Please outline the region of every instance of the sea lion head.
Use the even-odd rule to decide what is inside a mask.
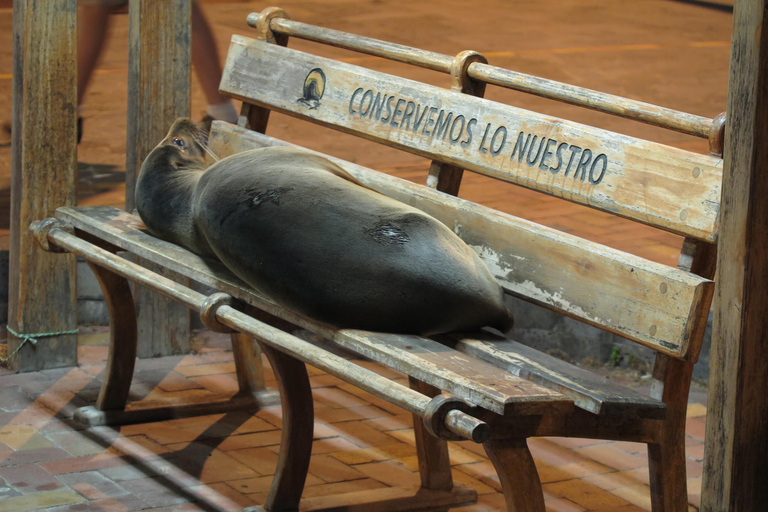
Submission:
[[[136,184],[135,194],[136,208],[142,220],[150,232],[159,237],[190,249],[199,254],[208,255],[213,253],[204,238],[195,227],[191,206],[192,194],[197,183],[208,167],[207,155],[214,160],[218,160],[206,146],[206,134],[195,122],[187,118],[180,118],[174,122],[165,138],[153,149],[143,162]]]
[[[174,122],[166,136],[151,153],[159,153],[167,165],[178,170],[202,170],[208,166],[207,157],[215,158],[207,147],[207,135],[201,127],[189,118],[179,118]]]

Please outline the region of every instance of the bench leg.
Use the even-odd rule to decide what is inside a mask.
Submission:
[[[102,411],[121,411],[125,409],[133,376],[137,349],[137,329],[135,308],[132,294],[127,280],[101,267],[88,263],[100,284],[107,305],[110,322],[110,340],[108,360],[100,392],[96,404],[96,408]]]
[[[108,309],[110,321],[110,342],[108,359],[99,395],[95,405],[79,408],[75,414],[75,419],[86,426],[120,425],[160,421],[177,418],[247,410],[254,410],[279,403],[278,394],[273,390],[265,390],[260,355],[255,353],[252,340],[246,336],[233,334],[233,349],[241,392],[232,397],[226,396],[223,400],[194,401],[184,404],[155,401],[134,402],[127,408],[130,388],[133,376],[137,352],[137,325],[135,305],[128,280],[99,266],[89,263],[90,267],[99,281]]]
[[[663,400],[667,405],[667,417],[664,422],[660,434],[659,443],[648,445],[650,480],[652,508],[653,512],[683,512],[688,510],[687,482],[685,444],[685,429],[688,393],[693,369],[693,364],[661,355],[657,355],[653,374],[652,397]]]
[[[250,336],[238,332],[231,334],[231,339],[234,359],[239,388],[239,393],[249,395],[266,389],[264,374],[261,356],[261,351],[258,345]]]
[[[537,470],[525,439],[506,439],[502,440],[491,440],[484,443],[485,449],[498,474],[509,512],[545,512],[543,493]]]
[[[444,490],[449,491],[453,488],[453,484],[447,442],[436,438],[427,432],[421,417],[413,414],[414,424],[414,429],[421,482],[421,487],[433,490]],[[409,376],[409,384],[412,389],[428,396],[433,397],[439,395],[441,390]]]
[[[261,348],[268,358],[276,377],[282,404],[282,425],[281,444],[277,468],[263,510],[269,512],[294,512],[299,510],[299,504],[308,471],[312,447],[314,420],[314,412],[311,388],[305,364],[268,346],[262,344]]]

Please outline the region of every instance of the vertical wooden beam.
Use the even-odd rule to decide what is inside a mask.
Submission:
[[[716,281],[715,304],[707,421],[705,460],[701,510],[712,512],[742,512],[764,510],[768,504],[768,369],[768,330],[765,323],[768,318],[768,200],[768,52],[768,5],[766,0],[736,0],[735,5],[725,138],[723,192]]]
[[[13,16],[13,77],[11,227],[8,325],[18,333],[27,334],[68,331],[76,328],[75,257],[68,255],[47,253],[38,247],[29,228],[29,222],[52,216],[56,207],[75,204],[76,135],[76,0],[54,0],[43,2],[27,0],[15,0]],[[77,361],[76,336],[71,334],[42,338],[35,346],[27,342],[12,360],[12,365],[21,372],[74,365]],[[9,335],[8,348],[10,354],[19,346],[20,340]]]
[[[131,0],[129,10],[129,50],[126,176],[126,210],[132,212],[135,207],[134,195],[137,176],[144,158],[163,138],[173,122],[179,117],[188,117],[190,112],[190,82],[191,0]],[[136,302],[138,319],[139,357],[152,357],[183,353],[189,350],[189,313],[184,306],[137,287]],[[179,281],[181,277],[159,267],[152,266],[153,271]]]

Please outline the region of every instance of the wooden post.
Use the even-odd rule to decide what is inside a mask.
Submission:
[[[76,328],[75,257],[68,255],[47,253],[38,246],[29,228],[30,222],[52,216],[56,207],[75,204],[76,134],[76,0],[54,0],[43,2],[15,0],[13,15],[13,86],[12,141],[11,229],[9,273],[9,299],[8,326],[17,333],[28,334],[69,331]],[[77,360],[76,335],[70,334],[41,338],[35,345],[26,342],[10,363],[20,372],[75,365]],[[22,341],[9,333],[8,354],[13,353]]]
[[[179,117],[188,117],[190,110],[190,80],[191,4],[189,0],[131,0],[129,10],[129,53],[126,175],[126,210],[132,212],[135,207],[134,193],[138,172],[145,157],[163,138],[173,122]],[[189,313],[184,306],[137,287],[136,298],[138,321],[138,357],[154,357],[188,352],[189,343]],[[152,270],[176,280],[181,277],[153,265]]]
[[[736,0],[735,7],[725,137],[723,194],[716,280],[715,307],[710,376],[704,473],[701,510],[709,512],[742,512],[764,510],[768,504],[768,333],[766,326],[768,315],[768,200],[768,52],[768,5],[766,0]]]

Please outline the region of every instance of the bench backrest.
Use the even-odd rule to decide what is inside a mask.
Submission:
[[[233,36],[220,90],[249,104],[294,116],[429,158],[436,164],[470,170],[683,235],[692,241],[715,242],[717,234],[722,162],[719,156],[698,154],[517,108],[453,90],[448,90],[276,45],[270,28],[316,40],[335,39],[333,44],[411,62],[455,74],[454,84],[468,81],[468,72],[493,84],[510,74],[467,52],[458,59],[308,26],[263,15],[260,19],[250,18],[262,39]],[[713,282],[700,276],[625,253],[414,184],[338,160],[336,162],[372,188],[421,209],[443,221],[477,251],[507,292],[547,307],[681,359],[696,360],[713,290]],[[222,154],[281,142],[251,131],[219,125],[211,138],[212,149]],[[678,130],[709,137],[716,124],[711,120],[634,103],[639,117],[672,119]],[[626,109],[624,104],[606,99],[607,108]],[[544,96],[553,83],[543,80],[538,92]],[[253,112],[250,119],[266,119],[266,109]],[[536,89],[535,80],[524,85]],[[473,92],[482,93],[484,83]]]

